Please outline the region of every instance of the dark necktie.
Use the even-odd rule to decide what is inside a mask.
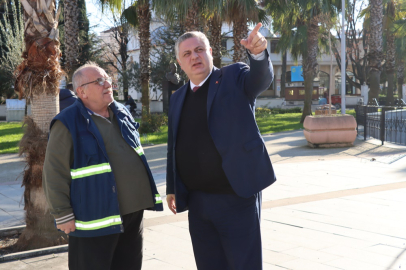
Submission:
[[[196,86],[193,88],[193,92],[196,92],[200,87],[201,86]]]

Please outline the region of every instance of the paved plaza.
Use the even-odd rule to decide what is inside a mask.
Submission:
[[[310,270],[326,269],[331,270],[343,269],[348,270],[400,270],[406,267],[406,147],[386,144],[382,147],[378,141],[370,140],[366,142],[357,139],[354,147],[327,149],[312,149],[308,147],[302,131],[292,131],[263,136],[278,179],[276,183],[263,191],[262,220],[263,258],[265,270],[303,269]],[[146,211],[144,223],[144,255],[143,270],[153,270],[196,269],[188,230],[187,213],[173,215],[164,204],[165,212]],[[23,164],[17,155],[0,155],[0,228],[24,224],[24,216],[21,183]],[[67,269],[67,253],[59,253],[0,264],[0,270],[25,269]],[[155,178],[160,193],[165,201],[165,193],[166,145],[145,146],[145,151]]]

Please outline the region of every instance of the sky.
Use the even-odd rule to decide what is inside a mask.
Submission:
[[[96,4],[98,0],[86,0],[86,3],[87,13],[89,17],[90,26],[93,32],[97,33],[97,34],[105,30],[106,30],[112,26],[112,23],[108,20],[106,15],[102,13],[100,7]]]

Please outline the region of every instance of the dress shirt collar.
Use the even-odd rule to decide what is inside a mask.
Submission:
[[[193,84],[191,80],[190,82],[190,86],[192,90],[195,86],[197,86],[201,87],[206,81],[210,76],[212,72],[212,70],[211,70],[208,76],[198,85]]]

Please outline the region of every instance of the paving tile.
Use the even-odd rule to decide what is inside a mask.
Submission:
[[[16,211],[9,211],[8,214],[15,218],[15,219],[20,220],[23,222],[25,222],[25,211],[23,210],[20,210]]]
[[[348,258],[341,258],[339,259],[327,262],[324,264],[341,269],[350,270],[378,270],[389,270],[381,266],[377,266],[371,263],[368,263]]]
[[[22,184],[16,184],[14,185],[4,185],[0,186],[0,193],[10,198],[11,197],[16,196],[18,199],[19,202],[21,198],[18,198],[22,196],[24,192],[25,188],[20,185]]]
[[[157,232],[169,235],[182,239],[189,241],[190,241],[191,238],[190,237],[189,231],[188,229],[177,226],[175,226],[172,224],[167,224],[163,225],[154,226],[147,228],[150,232],[151,231]]]
[[[34,266],[27,264],[24,263],[20,261],[12,261],[10,262],[0,263],[0,270],[30,270],[35,269]],[[47,268],[50,269],[52,268]]]
[[[264,248],[262,252],[263,254],[263,262],[265,263],[272,264],[281,265],[281,263],[297,259],[297,257],[282,253],[283,252],[276,252],[269,250],[265,249]]]
[[[382,244],[377,244],[366,248],[365,250],[368,251],[384,255],[396,258],[399,257],[406,259],[406,248],[404,249],[399,247],[395,247]]]
[[[296,247],[298,248],[295,248],[283,251],[282,253],[294,256],[303,259],[312,261],[317,263],[321,263],[329,261],[340,258],[340,256],[338,256],[327,253],[320,251],[313,250],[308,248],[300,247]]]
[[[381,255],[377,253],[371,252],[365,250],[357,249],[347,246],[336,246],[323,249],[320,251],[349,259],[352,259],[357,261],[374,265],[382,267],[386,267],[393,262],[393,258],[385,255]]]
[[[145,270],[155,270],[159,269],[166,270],[174,270],[187,269],[185,268],[179,267],[162,261],[154,258],[146,260],[144,260],[142,265],[142,269]],[[196,269],[196,267],[194,268],[186,268],[189,269]]]
[[[309,260],[303,259],[298,259],[294,260],[280,263],[277,264],[280,266],[285,267],[289,269],[300,270],[334,270],[343,269],[347,270],[346,268],[342,268],[331,266],[324,264],[313,262]],[[358,269],[359,270],[362,268]],[[367,269],[370,270],[372,269]]]
[[[282,251],[294,248],[299,246],[299,244],[297,244],[286,242],[276,240],[271,238],[271,236],[268,237],[268,235],[262,232],[262,248],[265,249],[272,251],[278,252],[282,252]]]
[[[156,248],[152,250],[146,250],[145,253],[149,256],[153,258],[161,261],[170,265],[173,265],[181,268],[188,269],[192,269],[196,268],[195,261],[193,255],[182,252],[175,249],[165,248]],[[175,242],[173,242],[173,246],[176,246]]]
[[[384,242],[389,241],[397,241],[401,242],[404,236],[393,234],[397,232],[392,230],[391,235],[387,235],[379,233],[373,232],[357,229],[350,227],[340,226],[332,224],[324,223],[313,221],[297,218],[290,216],[286,216],[276,215],[270,221],[275,223],[288,224],[292,227],[302,227],[307,229],[311,229],[329,233],[343,235],[357,239],[365,240],[369,240],[373,239]],[[401,233],[401,230],[396,231]]]
[[[22,210],[24,209],[24,205],[17,202],[16,201],[6,197],[5,196],[0,194],[0,209],[6,211],[15,211]]]
[[[287,268],[271,264],[267,263],[264,263],[263,266],[263,270],[285,270],[290,268]]]

